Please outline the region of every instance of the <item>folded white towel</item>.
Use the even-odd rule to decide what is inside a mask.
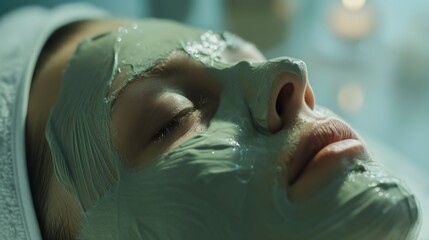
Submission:
[[[60,27],[78,20],[99,18],[108,15],[103,11],[85,4],[71,4],[52,9],[48,9],[34,6],[18,9],[0,18],[0,239],[41,239],[40,233],[34,209],[27,175],[25,147],[25,121],[27,110],[28,97],[33,73],[38,57],[46,41],[53,32]]]

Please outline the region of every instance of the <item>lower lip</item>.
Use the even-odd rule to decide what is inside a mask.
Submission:
[[[354,139],[347,139],[330,144],[322,148],[308,163],[303,170],[298,178],[295,183],[296,183],[305,178],[313,178],[316,180],[320,177],[328,175],[333,172],[338,172],[339,167],[343,166],[344,161],[351,161],[357,158],[367,158],[365,148],[362,142],[358,140]]]
[[[347,139],[330,144],[322,148],[307,165],[306,169],[315,164],[324,164],[324,162],[337,161],[348,158],[352,157],[356,157],[361,153],[363,149],[363,145],[361,141],[354,139]]]
[[[332,181],[339,174],[345,172],[345,163],[352,161],[355,159],[360,159],[364,160],[369,158],[362,142],[354,139],[347,139],[349,140],[344,140],[330,144],[321,149],[309,163],[305,167],[299,176],[294,182],[288,192],[289,198],[292,202],[299,201],[311,198],[313,194],[317,192]]]

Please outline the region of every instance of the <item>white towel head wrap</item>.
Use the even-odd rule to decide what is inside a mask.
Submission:
[[[0,19],[0,130],[0,239],[41,239],[40,231],[34,209],[27,175],[25,145],[25,124],[30,86],[38,57],[46,41],[55,30],[69,23],[81,20],[99,18],[106,15],[104,11],[82,4],[69,4],[52,10],[35,6],[19,9],[4,16]]]

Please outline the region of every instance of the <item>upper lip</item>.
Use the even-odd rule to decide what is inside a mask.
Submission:
[[[297,180],[305,167],[321,149],[330,144],[344,140],[351,139],[359,139],[347,124],[340,120],[335,118],[328,118],[314,122],[302,136],[296,147],[296,149],[290,157],[287,166],[286,173],[288,184],[291,185]]]

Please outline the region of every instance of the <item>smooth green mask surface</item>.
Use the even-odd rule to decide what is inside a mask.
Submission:
[[[269,60],[265,62],[249,62],[229,63],[222,59],[222,51],[242,41],[233,35],[207,32],[166,21],[146,20],[84,41],[71,61],[60,97],[52,112],[48,125],[47,136],[51,148],[57,176],[81,205],[84,216],[80,235],[82,239],[173,239],[177,240],[202,239],[251,239],[400,239],[413,238],[418,218],[418,209],[414,198],[398,179],[392,177],[374,162],[356,160],[354,164],[346,166],[347,170],[318,192],[313,198],[301,203],[294,203],[289,200],[287,187],[281,186],[278,181],[281,170],[276,160],[285,151],[292,151],[297,140],[295,135],[300,129],[301,125],[272,134],[267,131],[267,107],[274,77],[285,70],[306,79],[305,65],[301,61],[286,57]],[[161,59],[175,51],[184,51],[192,58],[202,63],[206,69],[223,87],[218,108],[207,130],[191,138],[172,150],[159,156],[148,164],[136,169],[125,168],[122,156],[116,151],[110,136],[110,116],[112,104],[127,84],[136,76],[150,69]]]

